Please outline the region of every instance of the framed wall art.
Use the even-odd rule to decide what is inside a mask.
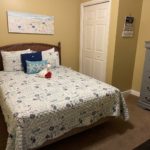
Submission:
[[[8,28],[9,32],[14,33],[23,33],[40,34],[54,34],[54,16],[40,15],[38,14],[26,13],[11,11],[9,11],[7,12],[8,16]]]
[[[123,32],[122,33],[122,37],[133,37],[134,31],[134,17],[130,16],[126,16],[124,24]]]

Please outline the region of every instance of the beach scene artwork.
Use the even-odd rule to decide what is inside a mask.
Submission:
[[[12,11],[8,11],[8,28],[9,32],[16,33],[23,33],[40,34],[54,34],[54,16],[40,15],[39,14],[25,13]]]

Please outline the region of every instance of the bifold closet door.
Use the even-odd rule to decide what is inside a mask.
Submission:
[[[107,58],[106,56],[107,52],[106,43],[107,45],[107,40],[108,20],[108,16],[109,2],[107,2],[105,3],[97,4],[84,7],[83,18],[83,38],[82,57],[82,73],[93,77],[99,80],[104,81],[105,81],[106,65]]]

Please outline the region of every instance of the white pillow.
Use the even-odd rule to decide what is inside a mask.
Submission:
[[[51,68],[59,67],[60,63],[59,65],[59,53],[58,52],[54,52],[53,54],[52,52],[52,56],[51,54],[50,58],[48,62],[51,66]]]
[[[31,52],[30,49],[26,49],[28,50],[13,51],[8,52],[10,51],[1,51],[2,58],[3,62],[4,71],[12,72],[13,71],[21,71],[23,70],[21,62],[21,54],[29,53]]]
[[[54,51],[56,50],[53,48],[45,51],[42,51],[42,58],[43,60],[47,60],[48,62],[51,66],[51,68],[54,68],[59,66],[59,53]]]
[[[47,58],[50,54],[55,52],[55,48],[53,48],[43,51],[42,52],[42,56],[46,58],[46,56]]]
[[[43,54],[47,55],[47,54],[55,52],[55,48],[53,46],[53,48],[42,51],[43,53]],[[33,52],[38,52],[35,50],[30,50]]]

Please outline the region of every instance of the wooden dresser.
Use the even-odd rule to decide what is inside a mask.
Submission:
[[[141,90],[140,96],[139,105],[145,109],[149,109],[150,111],[150,41],[149,41],[145,42],[146,51],[145,58],[145,60],[143,73],[143,77],[142,81]]]

